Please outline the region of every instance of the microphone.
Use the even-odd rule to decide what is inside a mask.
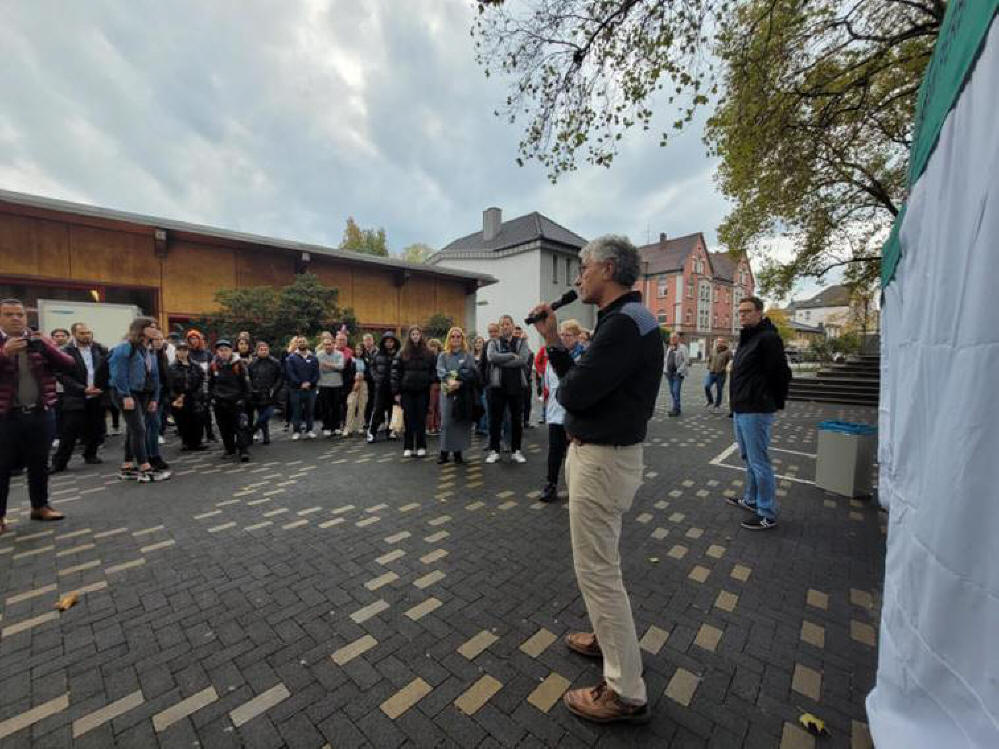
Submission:
[[[551,307],[553,311],[558,309],[563,306],[570,304],[579,297],[575,289],[571,289],[566,292],[557,300],[551,303]],[[526,325],[531,325],[547,317],[547,311],[542,311],[537,315],[528,316],[524,321]]]

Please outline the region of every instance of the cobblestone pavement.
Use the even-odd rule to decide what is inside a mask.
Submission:
[[[646,443],[646,475],[622,534],[624,569],[642,645],[653,720],[645,727],[596,727],[570,715],[559,700],[565,689],[597,682],[599,665],[565,649],[561,636],[588,624],[571,565],[567,503],[539,503],[547,436],[543,426],[526,432],[528,465],[483,465],[478,443],[465,467],[402,459],[400,442],[366,445],[357,439],[290,442],[285,434],[245,465],[223,462],[216,451],[181,457],[173,440],[164,453],[177,475],[161,485],[122,484],[112,476],[121,438],[112,439],[99,472],[78,463],[51,481],[54,504],[69,515],[61,524],[28,521],[23,480],[12,491],[13,531],[0,539],[0,745],[17,746],[422,746],[631,746],[809,747],[815,740],[796,726],[801,712],[825,718],[832,734],[817,746],[868,746],[863,699],[873,684],[884,550],[882,518],[872,504],[828,495],[812,486],[817,422],[826,417],[873,421],[873,410],[791,403],[776,425],[773,454],[780,478],[781,527],[766,534],[740,530],[741,513],[722,500],[741,491],[742,476],[727,414],[703,409],[698,369],[688,382],[684,417],[665,418],[665,392]],[[53,607],[59,595],[78,591],[78,605],[61,614]]]

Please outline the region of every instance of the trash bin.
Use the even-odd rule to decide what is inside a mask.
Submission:
[[[827,491],[846,497],[868,496],[872,494],[873,471],[876,452],[876,428],[870,425],[838,421],[824,421],[818,424],[818,444],[816,462],[816,486]]]

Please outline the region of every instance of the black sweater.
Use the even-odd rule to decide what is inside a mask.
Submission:
[[[208,381],[208,388],[209,396],[212,400],[232,403],[246,401],[250,392],[247,370],[245,361],[231,359],[225,362],[216,357],[209,366]]]
[[[549,360],[560,380],[556,398],[566,409],[564,428],[568,434],[587,443],[621,446],[639,443],[645,440],[648,420],[653,414],[662,376],[664,354],[660,331],[655,316],[642,304],[640,292],[632,291],[624,294],[599,312],[590,345],[576,363],[564,346],[548,347]]]

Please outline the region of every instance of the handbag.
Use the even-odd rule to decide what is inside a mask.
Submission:
[[[404,415],[402,407],[399,405],[393,405],[391,417],[389,425],[389,430],[399,433],[404,432],[405,426]]]

